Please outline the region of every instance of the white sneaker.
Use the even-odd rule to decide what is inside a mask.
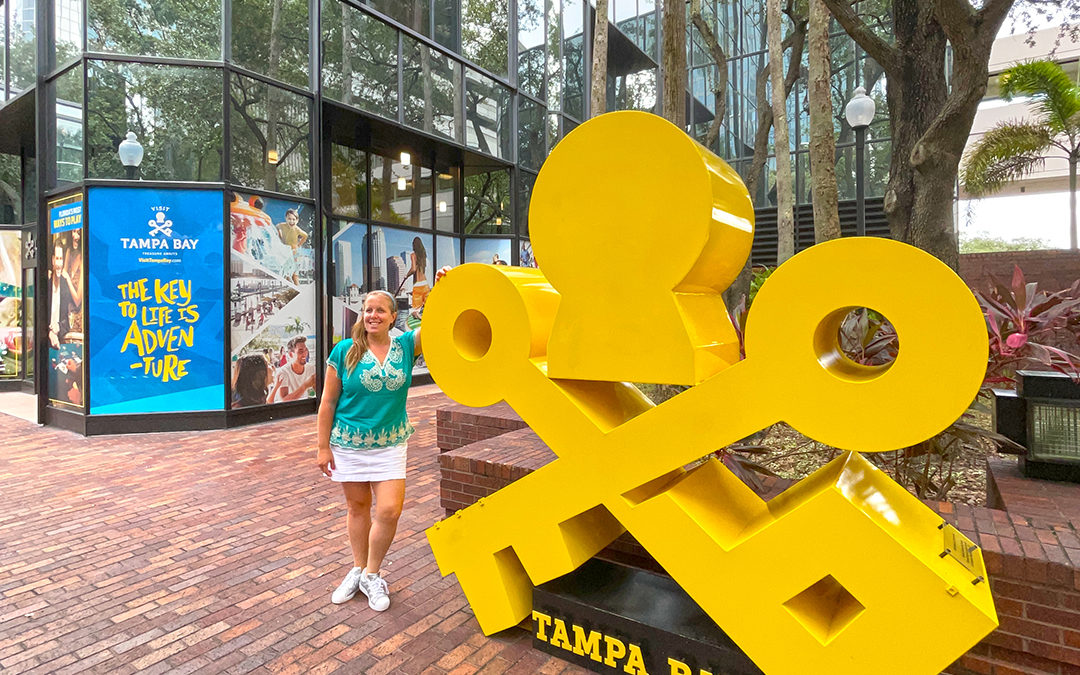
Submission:
[[[359,590],[367,596],[369,607],[376,611],[384,611],[389,608],[390,601],[387,584],[378,574],[370,574],[365,571],[360,577],[359,586]]]
[[[342,604],[352,599],[359,589],[363,572],[361,567],[354,567],[349,572],[341,583],[333,593],[331,599],[332,603],[337,604]]]

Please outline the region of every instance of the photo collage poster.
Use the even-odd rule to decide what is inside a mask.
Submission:
[[[81,410],[84,406],[85,381],[83,363],[84,359],[83,266],[83,196],[81,192],[48,202],[50,226],[49,248],[44,253],[47,257],[49,268],[46,300],[50,303],[48,332],[49,350],[48,396],[53,405]]]
[[[19,377],[23,346],[22,323],[23,302],[21,280],[21,233],[16,230],[0,230],[0,379],[15,378]]]
[[[223,193],[219,190],[174,189],[126,187],[91,187],[88,196],[88,251],[94,263],[89,279],[87,308],[92,327],[89,337],[90,377],[89,413],[110,415],[222,410],[226,399],[222,362],[224,351],[224,294]]]
[[[232,408],[287,402],[315,396],[315,362],[316,331],[313,236],[315,209],[310,204],[233,192],[230,197],[231,251],[230,321],[232,344]]]
[[[365,271],[368,244],[367,225],[349,222],[336,222],[332,243],[333,279],[333,296],[331,316],[333,345],[350,336],[351,329],[362,313],[363,295],[369,290]]]

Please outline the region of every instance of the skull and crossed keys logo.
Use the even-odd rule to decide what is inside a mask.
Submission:
[[[155,218],[148,221],[150,229],[149,235],[154,236],[161,234],[167,237],[172,236],[172,229],[173,221],[170,219],[166,219],[166,214],[162,211],[157,211]]]
[[[942,553],[940,518],[858,454],[912,446],[949,426],[972,402],[983,376],[988,343],[981,311],[966,285],[947,267],[919,249],[884,239],[847,238],[812,247],[779,267],[761,288],[747,317],[744,359],[720,294],[734,279],[750,251],[754,216],[747,191],[733,169],[663,119],[641,112],[600,115],[569,134],[549,156],[536,182],[530,209],[531,242],[542,270],[464,264],[448,273],[428,299],[424,324],[425,357],[436,382],[454,400],[477,407],[506,400],[556,454],[557,459],[427,530],[441,573],[455,574],[486,634],[513,626],[531,614],[531,587],[571,572],[627,529],[760,668],[767,673],[937,673],[998,625],[979,551],[973,567]],[[695,461],[779,420],[832,447],[850,451],[767,503],[716,460]],[[887,315],[900,337],[896,361],[876,368],[854,363],[839,350],[838,328],[850,310],[866,306]],[[628,382],[681,383],[693,387],[656,407]]]

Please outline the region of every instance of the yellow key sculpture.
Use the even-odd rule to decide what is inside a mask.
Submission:
[[[988,344],[982,313],[964,283],[942,263],[914,247],[883,239],[847,238],[812,247],[779,267],[759,291],[747,319],[744,360],[719,294],[741,268],[753,239],[752,208],[744,185],[728,166],[663,119],[646,113],[622,112],[596,117],[569,134],[549,156],[535,185],[530,214],[534,252],[544,271],[468,264],[447,273],[428,300],[424,322],[425,356],[434,378],[449,396],[472,407],[507,401],[559,458],[427,530],[441,573],[455,573],[485,634],[512,627],[530,614],[532,587],[571,572],[627,529],[746,654],[768,674],[937,673],[997,626],[997,620],[980,552],[915,498],[855,452],[844,454],[767,503],[715,459],[686,470],[697,459],[781,420],[822,443],[851,451],[878,452],[913,445],[944,429],[970,405],[983,378]],[[888,316],[899,336],[899,354],[889,366],[866,367],[849,360],[838,348],[838,327],[849,310],[867,306]],[[693,383],[690,389],[655,407],[627,381]]]

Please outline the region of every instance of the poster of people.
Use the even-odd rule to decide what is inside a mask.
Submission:
[[[22,358],[23,340],[21,323],[23,304],[21,284],[21,239],[19,230],[0,230],[0,378],[16,378],[20,376],[20,362]]]
[[[389,291],[396,298],[397,312],[395,327],[391,329],[391,336],[418,328],[421,324],[425,304],[434,278],[433,235],[375,226],[371,227],[372,274],[372,289]],[[426,372],[422,357],[414,365],[414,371]]]
[[[315,307],[314,256],[312,242],[315,212],[310,204],[237,193],[230,196],[231,249],[230,254],[231,281],[232,397],[232,408],[287,402],[315,396]]]
[[[94,264],[89,280],[90,354],[92,365],[90,383],[90,414],[113,414],[221,410],[225,400],[222,360],[224,349],[223,270],[223,199],[221,191],[114,187],[93,187],[88,192],[88,245]]]
[[[479,263],[501,265],[511,265],[512,240],[508,239],[480,238],[471,238],[465,240],[465,263]]]
[[[366,267],[368,240],[368,227],[363,224],[337,221],[332,242],[333,273],[333,299],[331,316],[332,328],[332,345],[348,337],[362,310],[362,296],[369,288],[366,282]]]
[[[533,253],[531,242],[527,240],[521,240],[520,247],[519,266],[524,267],[537,268],[538,264]]]
[[[83,193],[77,193],[49,202],[50,234],[49,246],[45,252],[49,265],[47,298],[50,304],[48,333],[49,343],[49,360],[48,389],[50,401],[57,406],[81,409],[84,405],[85,384],[83,364],[84,354],[82,266],[83,262]]]

